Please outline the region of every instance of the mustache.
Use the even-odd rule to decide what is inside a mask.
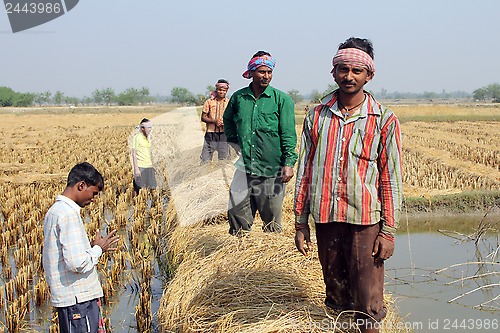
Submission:
[[[339,83],[344,84],[355,84],[355,81],[351,80],[346,80],[344,79]]]

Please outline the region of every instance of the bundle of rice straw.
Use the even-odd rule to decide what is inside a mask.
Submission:
[[[168,244],[171,251],[175,252],[175,258],[179,263],[175,275],[166,288],[163,295],[158,313],[160,332],[327,332],[356,332],[352,313],[336,313],[323,305],[324,295],[324,284],[317,254],[313,247],[307,258],[296,251],[293,239],[294,231],[289,221],[282,234],[265,233],[260,230],[261,222],[256,222],[252,232],[242,237],[233,237],[228,234],[226,225],[200,225],[187,228],[178,228],[171,234]],[[404,325],[392,308],[390,297],[386,298],[390,313],[381,326],[381,332],[407,332],[395,328]]]

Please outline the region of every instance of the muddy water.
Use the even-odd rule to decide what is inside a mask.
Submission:
[[[472,239],[465,236],[472,234],[478,229],[479,222],[483,217],[432,218],[408,220],[408,229],[404,224],[396,237],[396,251],[394,256],[386,262],[386,290],[392,293],[398,307],[408,326],[415,332],[498,332],[500,328],[500,274],[499,253],[495,253],[499,245],[498,224],[499,216],[488,216],[482,221],[496,225],[496,231],[483,236],[477,243]]]

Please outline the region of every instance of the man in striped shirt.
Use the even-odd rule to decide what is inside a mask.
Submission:
[[[59,322],[60,332],[90,332],[94,333],[103,332],[103,321],[100,313],[99,298],[103,296],[103,291],[99,280],[96,266],[102,253],[115,250],[119,237],[115,235],[115,230],[109,232],[107,236],[102,239],[99,230],[91,244],[86,233],[80,213],[80,209],[91,203],[93,199],[104,187],[104,180],[100,173],[89,163],[84,162],[74,166],[69,173],[66,187],[62,194],[57,196],[56,201],[45,215],[44,227],[43,265],[47,282],[50,290],[50,299],[53,306],[57,309]]]
[[[295,242],[298,250],[306,256],[310,243],[310,231],[307,218],[311,215],[315,223],[319,257],[326,286],[326,305],[337,310],[356,310],[356,322],[362,332],[379,332],[378,322],[387,315],[383,299],[384,261],[393,255],[394,247],[394,235],[398,224],[402,200],[401,137],[399,121],[393,112],[378,103],[371,94],[364,90],[364,85],[372,79],[375,71],[373,60],[373,47],[368,39],[350,38],[339,46],[339,50],[333,59],[332,75],[339,88],[322,99],[321,104],[310,110],[304,121],[296,183],[294,206],[296,218],[296,231]]]

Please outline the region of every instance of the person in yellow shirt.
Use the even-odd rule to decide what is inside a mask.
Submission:
[[[151,151],[151,144],[149,140],[149,136],[152,128],[152,123],[148,118],[143,118],[139,126],[140,130],[134,137],[132,143],[132,148],[131,150],[134,176],[133,185],[136,196],[141,188],[147,188],[151,189],[157,187],[157,184],[155,175],[155,171],[153,167]]]

